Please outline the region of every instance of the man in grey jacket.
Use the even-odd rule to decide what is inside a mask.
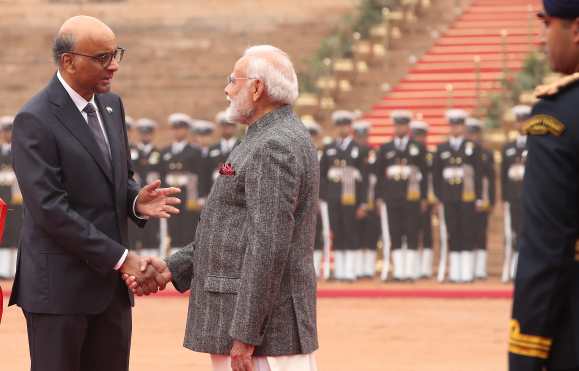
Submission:
[[[167,263],[175,287],[182,292],[190,289],[190,305],[184,344],[188,349],[211,354],[214,370],[250,371],[259,370],[286,371],[317,370],[313,354],[318,347],[316,325],[316,283],[313,262],[313,251],[318,203],[319,169],[316,150],[306,129],[290,107],[298,96],[298,81],[292,64],[286,53],[271,46],[258,46],[247,49],[229,77],[225,93],[230,103],[227,113],[228,121],[248,125],[246,139],[236,147],[223,165],[202,212],[194,243],[168,258]],[[161,261],[154,259],[149,261],[159,270],[167,269]],[[128,278],[127,283],[139,293],[139,288]]]

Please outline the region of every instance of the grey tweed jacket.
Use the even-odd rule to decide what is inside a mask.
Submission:
[[[203,209],[194,242],[167,259],[173,278],[173,283],[180,292],[191,290],[184,346],[195,351],[216,354],[229,354],[234,339],[256,346],[255,356],[274,356],[311,353],[318,348],[316,324],[316,283],[313,264],[313,252],[319,189],[319,167],[316,151],[305,128],[289,106],[283,106],[250,126],[244,141],[234,149],[227,161],[234,167],[235,175],[219,175]]]

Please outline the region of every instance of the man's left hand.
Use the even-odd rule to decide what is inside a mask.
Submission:
[[[231,361],[231,365],[232,371],[253,371],[253,365],[252,356],[254,352],[255,348],[253,345],[243,343],[235,339],[230,353]]]
[[[180,204],[181,200],[176,197],[171,197],[181,192],[179,188],[172,187],[168,188],[160,188],[161,180],[157,180],[142,188],[137,197],[136,206],[135,208],[138,215],[144,217],[169,218],[173,214],[179,214],[179,210],[174,206]]]

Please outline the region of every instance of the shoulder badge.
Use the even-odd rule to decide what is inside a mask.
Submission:
[[[574,74],[564,77],[558,80],[553,83],[545,85],[542,85],[536,88],[534,93],[537,98],[541,98],[556,95],[563,88],[570,85],[575,82],[579,80],[579,72]]]
[[[529,135],[542,135],[551,134],[557,136],[562,135],[565,130],[565,125],[555,118],[551,116],[547,115],[535,115],[524,124],[523,129],[524,132]]]
[[[516,149],[514,148],[510,148],[505,151],[505,155],[508,157],[511,157],[515,155],[516,153]]]
[[[213,158],[221,155],[221,150],[219,149],[212,149],[214,150],[210,151],[209,156]]]
[[[440,158],[444,160],[450,158],[451,154],[449,151],[445,151],[440,154]]]
[[[337,150],[334,148],[329,148],[328,150],[327,148],[326,155],[329,156],[335,156],[337,154]]]
[[[165,161],[169,161],[172,157],[172,154],[169,152],[167,152],[163,157],[163,158]]]

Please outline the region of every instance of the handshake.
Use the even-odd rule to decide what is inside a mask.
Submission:
[[[166,285],[172,280],[172,276],[167,265],[162,259],[154,257],[141,257],[130,251],[125,261],[120,269],[124,281],[128,288],[137,296],[148,295],[165,289]]]

